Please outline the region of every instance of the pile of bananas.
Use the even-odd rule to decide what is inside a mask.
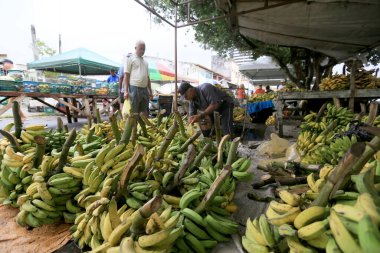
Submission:
[[[346,75],[339,74],[341,75],[333,75],[332,77],[323,79],[320,84],[320,90],[324,91],[327,90],[340,90],[349,89],[350,85],[350,75],[346,76]],[[372,75],[374,71],[359,70],[356,74],[355,79],[355,84],[356,88],[360,89],[364,89],[379,88],[380,86],[380,78],[378,78]]]
[[[349,109],[342,107],[339,108],[331,104],[327,104],[326,110],[319,118],[317,113],[312,112],[304,117],[304,122],[300,125],[301,132],[297,139],[297,149],[301,156],[305,158],[304,163],[310,163],[317,162],[322,164],[325,162],[336,164],[337,160],[341,157],[339,154],[346,152],[349,146],[356,141],[356,137],[352,137],[334,138],[336,134],[342,133],[350,127],[350,123],[353,119],[354,115]],[[344,145],[339,146],[333,143],[340,142],[339,139],[343,139]],[[334,150],[330,149],[334,146]],[[332,154],[329,156],[325,154]]]
[[[272,116],[269,116],[265,122],[265,125],[268,126],[275,126],[277,124],[276,117],[275,115],[270,115]]]
[[[9,204],[20,209],[15,221],[21,226],[35,227],[64,221],[73,224],[71,230],[73,238],[81,248],[90,247],[95,252],[105,251],[140,252],[155,250],[159,252],[209,252],[219,242],[228,241],[231,234],[236,233],[238,224],[231,220],[231,214],[237,210],[237,206],[233,203],[236,182],[250,180],[252,175],[248,170],[251,165],[251,159],[235,156],[230,162],[232,172],[219,186],[215,195],[205,208],[197,210],[211,187],[219,179],[232,145],[227,136],[223,137],[218,149],[210,139],[197,140],[199,135],[193,127],[181,128],[169,139],[168,135],[178,119],[173,114],[169,117],[152,119],[144,126],[138,125],[134,133],[122,130],[127,129],[130,121],[117,120],[117,128],[123,136],[117,141],[110,124],[104,122],[95,124],[90,128],[85,125],[68,146],[71,133],[47,132],[44,126],[28,126],[22,131],[34,137],[23,134],[27,138],[19,140],[21,152],[16,152],[10,142],[5,138],[0,141],[0,199],[3,204]],[[54,134],[61,141],[65,135],[65,143],[50,150],[46,148],[40,162],[34,136],[42,136],[53,138]],[[123,192],[119,189],[121,174],[133,159],[134,153],[143,148],[143,155],[136,163]],[[158,196],[162,197],[161,208],[147,217],[141,217],[140,209],[148,202]],[[196,157],[184,174],[179,177],[178,173],[187,160],[186,154],[188,147],[192,142]],[[161,153],[161,146],[168,141],[168,146]],[[8,126],[8,132],[14,126]]]
[[[239,107],[234,107],[233,112],[233,121],[238,122],[243,122],[245,118],[245,110],[243,108]]]
[[[261,102],[271,100],[273,100],[277,98],[277,93],[273,92],[269,92],[271,93],[255,94],[254,94],[250,96],[248,101],[251,102]]]
[[[324,91],[329,90],[341,90],[348,89],[350,85],[349,83],[350,77],[342,74],[338,74],[340,75],[333,75],[332,77],[324,78],[319,85],[320,90]]]
[[[379,210],[380,206],[379,183],[375,183],[377,177],[380,173],[380,164],[376,159],[365,165],[360,174],[351,176],[351,184],[346,191],[340,190],[333,195],[327,206],[310,205],[311,201],[316,199],[327,181],[330,174],[334,171],[334,167],[330,165],[325,166],[321,169],[317,181],[311,173],[307,179],[309,189],[305,193],[296,194],[286,190],[279,190],[280,201],[274,200],[270,202],[265,214],[256,219],[247,221],[246,233],[242,239],[244,248],[249,252],[268,252],[272,251],[287,252],[315,252],[319,251],[334,252],[377,252],[380,247],[380,235],[379,228],[380,214]]]

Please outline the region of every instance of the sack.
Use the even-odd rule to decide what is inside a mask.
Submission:
[[[126,118],[130,113],[131,107],[130,99],[126,99],[125,101],[124,99],[124,102],[122,110],[122,115],[125,120]]]
[[[290,142],[288,140],[281,138],[276,134],[272,132],[271,136],[271,140],[265,142],[260,145],[257,149],[259,155],[267,155],[270,157],[281,157],[285,156],[286,149],[290,146]]]
[[[300,162],[301,158],[296,148],[297,146],[297,144],[295,143],[293,144],[288,148],[287,147],[286,154],[286,159],[287,161]]]

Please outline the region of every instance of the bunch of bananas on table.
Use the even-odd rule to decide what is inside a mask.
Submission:
[[[269,116],[265,122],[265,125],[268,126],[275,126],[277,124],[276,117],[275,115],[270,115],[272,116]]]
[[[349,83],[350,77],[342,74],[338,74],[340,75],[333,75],[332,77],[324,78],[319,85],[320,90],[324,91],[329,90],[341,90],[348,89],[350,85]]]
[[[277,93],[273,92],[269,92],[271,93],[255,94],[254,94],[250,96],[248,101],[253,103],[254,102],[261,102],[271,100],[273,100],[277,98]]]
[[[339,75],[333,75],[332,77],[324,78],[321,82],[319,86],[321,91],[332,90],[340,90],[349,89],[350,85],[350,75],[346,76],[346,75],[341,74]],[[355,75],[355,87],[359,89],[367,89],[376,88],[380,87],[380,78],[373,76],[373,69],[372,71],[368,71],[360,69]]]
[[[274,200],[270,202],[265,214],[253,220],[247,219],[246,232],[242,239],[244,248],[249,252],[268,252],[272,251],[287,252],[311,252],[324,251],[328,253],[337,252],[377,252],[380,247],[380,234],[379,230],[380,214],[380,205],[379,184],[376,179],[380,174],[380,164],[376,159],[367,163],[359,174],[351,176],[351,186],[344,190],[337,190],[326,206],[310,205],[319,195],[335,168],[330,165],[324,166],[320,171],[318,177],[311,173],[307,178],[308,190],[300,195],[285,189],[279,191],[280,201]]]
[[[243,122],[245,118],[245,112],[244,108],[238,107],[234,107],[233,112],[233,121],[238,122]]]
[[[93,124],[91,128],[84,126],[74,139],[70,139],[71,134],[61,133],[67,139],[60,149],[45,150],[39,164],[38,147],[33,138],[19,139],[19,152],[5,138],[1,140],[0,165],[0,199],[3,204],[9,204],[20,209],[16,219],[20,226],[35,227],[58,222],[73,223],[71,230],[73,238],[81,248],[90,247],[95,252],[143,252],[149,250],[160,252],[210,252],[218,242],[229,241],[230,235],[237,232],[238,224],[229,217],[238,209],[233,200],[237,181],[251,180],[252,176],[248,170],[251,166],[251,159],[233,156],[229,163],[231,170],[227,175],[225,169],[231,146],[235,145],[225,135],[217,148],[213,141],[206,139],[198,139],[200,134],[191,127],[186,128],[180,126],[173,133],[172,128],[177,125],[178,119],[174,114],[168,117],[149,119],[146,125],[139,125],[132,131],[128,121],[118,120],[117,127],[121,134],[118,140],[108,123]],[[151,200],[158,197],[162,198],[161,207],[148,216],[141,217],[141,209]],[[48,133],[42,125],[25,127],[23,131],[40,136],[54,136],[55,132]],[[124,171],[131,163],[135,163],[123,190],[119,189]],[[214,194],[208,204],[199,209],[210,189],[215,189]],[[188,148],[192,142],[192,162],[188,163]],[[187,163],[188,169],[181,175],[182,167]],[[104,138],[112,138],[106,145]],[[224,181],[218,181],[224,173]]]

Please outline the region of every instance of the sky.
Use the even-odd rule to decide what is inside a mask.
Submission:
[[[35,25],[37,38],[43,41],[58,52],[58,43],[59,33],[62,37],[62,52],[68,51],[82,46],[121,64],[122,56],[134,50],[134,45],[137,40],[144,40],[146,44],[146,51],[144,55],[174,60],[174,28],[166,24],[157,24],[153,22],[153,15],[133,0],[6,0],[0,0],[0,11],[2,22],[0,33],[0,54],[5,53],[17,64],[24,64],[33,60],[31,45],[31,34],[30,30],[31,24]],[[210,68],[211,64],[211,56],[216,54],[209,50],[204,50],[200,44],[194,41],[193,30],[188,28],[179,28],[178,33],[178,61],[186,61],[200,64]]]

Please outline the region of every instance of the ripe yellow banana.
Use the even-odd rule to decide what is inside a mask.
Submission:
[[[295,228],[299,229],[306,225],[313,223],[313,222],[321,220],[325,218],[327,214],[327,209],[324,207],[317,206],[313,206],[304,210],[295,218],[294,223]]]
[[[282,200],[286,203],[292,206],[298,206],[300,199],[300,197],[296,194],[294,194],[286,190],[281,190],[280,192],[279,190],[279,195]]]

